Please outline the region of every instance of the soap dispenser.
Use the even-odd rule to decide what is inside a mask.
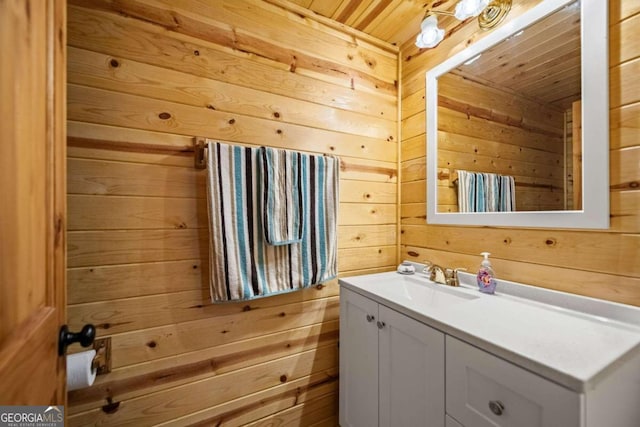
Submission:
[[[477,283],[480,291],[484,293],[492,294],[495,292],[496,284],[495,275],[494,271],[491,266],[489,258],[490,253],[486,252],[480,253],[484,258],[477,274]]]

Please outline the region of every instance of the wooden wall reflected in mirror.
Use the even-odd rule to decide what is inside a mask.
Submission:
[[[574,156],[575,145],[573,120],[575,116],[580,117],[580,110],[574,115],[574,104],[581,100],[581,75],[580,12],[579,1],[555,12],[446,73],[438,78],[438,212],[459,212],[458,201],[457,170],[490,173],[515,177],[516,211],[581,210],[579,198],[581,171],[580,156]]]
[[[428,72],[426,93],[427,141],[427,221],[436,224],[456,224],[583,228],[608,228],[608,111],[607,100],[608,86],[606,36],[607,16],[593,2],[574,0],[546,0],[505,27],[500,27]],[[460,212],[456,179],[459,170],[510,176],[515,180],[515,212]],[[589,55],[581,55],[586,47]]]

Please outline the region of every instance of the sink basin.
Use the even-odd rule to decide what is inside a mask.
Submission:
[[[479,296],[457,288],[453,288],[428,281],[425,277],[417,275],[402,275],[392,272],[366,276],[366,283],[362,284],[364,288],[384,298],[420,312],[455,305],[479,298]],[[358,277],[349,278],[350,282],[358,281]]]

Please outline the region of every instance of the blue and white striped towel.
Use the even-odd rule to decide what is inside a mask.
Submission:
[[[220,302],[246,300],[297,290],[334,278],[337,274],[337,242],[336,225],[338,202],[338,185],[339,161],[336,157],[306,156],[300,165],[300,180],[302,199],[302,238],[300,242],[287,245],[270,245],[265,240],[261,201],[263,180],[260,175],[260,148],[234,146],[208,141],[207,150],[209,226],[210,230],[209,247],[211,271],[210,284],[212,302]]]
[[[487,173],[473,172],[458,170],[458,212],[502,212],[515,211],[515,182],[514,177]]]
[[[302,220],[303,200],[301,180],[302,166],[308,163],[308,155],[293,151],[264,147],[260,147],[260,169],[263,185],[262,190],[263,194],[262,201],[264,232],[266,243],[273,245],[282,245],[300,242],[302,238]]]

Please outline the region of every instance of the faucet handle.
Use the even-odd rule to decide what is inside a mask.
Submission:
[[[451,286],[457,286],[457,277],[455,269],[447,268],[445,270],[446,285]]]
[[[424,260],[422,261],[425,266],[422,271],[423,274],[427,274],[430,275],[433,264],[432,262],[427,260]]]
[[[447,280],[447,284],[451,286],[458,287],[459,285],[458,271],[467,271],[467,269],[465,268],[455,268],[452,272],[449,268],[448,271],[451,271],[451,273]]]

